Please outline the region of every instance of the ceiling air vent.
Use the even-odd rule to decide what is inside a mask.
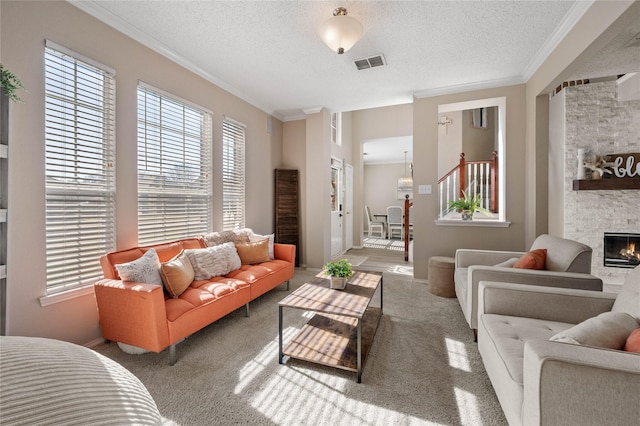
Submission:
[[[354,61],[354,63],[359,71],[360,70],[377,67],[387,65],[383,55],[379,54],[380,55],[375,55],[370,57],[358,59]]]

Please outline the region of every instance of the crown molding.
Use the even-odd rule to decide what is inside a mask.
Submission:
[[[302,120],[306,119],[306,114],[302,112],[301,112],[293,114],[285,115],[284,115],[282,120],[281,121],[285,122]]]
[[[563,19],[561,23],[547,40],[525,68],[523,75],[523,80],[527,82],[558,46],[571,30],[583,16],[586,12],[593,4],[596,0],[581,0],[574,3]]]
[[[413,94],[415,98],[425,98],[437,96],[453,94],[485,89],[490,89],[500,87],[504,87],[518,84],[522,84],[525,82],[522,77],[517,76],[500,79],[479,82],[428,89],[414,92]]]
[[[97,19],[170,60],[244,101],[270,115],[280,120],[284,118],[270,105],[266,105],[259,102],[237,88],[214,76],[192,62],[177,53],[146,33],[134,27],[118,16],[107,10],[93,0],[67,0],[68,3],[74,6]]]

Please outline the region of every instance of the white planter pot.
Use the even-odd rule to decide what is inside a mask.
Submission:
[[[347,278],[341,277],[330,277],[330,288],[333,289],[339,289],[341,290],[345,288],[347,282]]]

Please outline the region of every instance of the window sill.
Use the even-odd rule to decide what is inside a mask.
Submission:
[[[41,307],[45,307],[51,305],[91,294],[95,294],[94,293],[93,285],[86,285],[88,286],[81,287],[44,296],[39,299]]]
[[[443,226],[466,227],[503,227],[505,228],[510,226],[511,222],[486,219],[463,220],[459,219],[439,219],[435,220],[436,226]]]

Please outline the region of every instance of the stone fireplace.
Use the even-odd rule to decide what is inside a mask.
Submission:
[[[640,189],[573,190],[573,181],[577,179],[578,163],[578,149],[583,149],[585,156],[630,153],[640,153],[640,100],[620,101],[618,97],[618,84],[614,81],[599,82],[567,87],[550,99],[549,191],[549,230],[551,234],[579,241],[592,247],[592,274],[602,278],[605,284],[622,284],[630,269],[625,268],[605,266],[605,246],[604,233],[640,235]],[[636,245],[636,252],[640,245]]]

